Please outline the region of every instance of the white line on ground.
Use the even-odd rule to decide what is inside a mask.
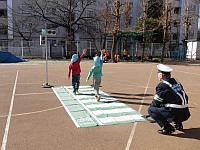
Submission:
[[[180,72],[193,75],[198,75],[199,77],[200,74],[192,72],[180,71],[176,70],[176,72]]]
[[[29,115],[39,113],[50,111],[55,110],[61,108],[63,108],[63,106],[60,106],[56,107],[44,110],[32,112],[25,113],[17,114],[13,114],[10,116],[18,116]],[[0,118],[6,117],[9,115],[3,115],[5,116],[0,116]]]
[[[17,95],[22,95],[20,96],[29,95],[33,95],[46,94],[54,94],[54,92],[45,92],[41,93],[30,93],[18,94],[14,94]]]
[[[131,145],[134,134],[136,129],[137,123],[138,122],[134,123],[134,124],[129,137],[125,150],[129,150]],[[144,94],[144,97],[142,99],[141,104],[143,103],[145,98],[145,94],[147,93],[147,88],[148,90],[150,80],[152,75],[153,69],[153,67],[152,67],[150,75],[148,80]],[[142,108],[142,105],[140,105],[138,112],[140,113]]]
[[[71,113],[65,105],[64,103],[57,93],[54,88],[52,88],[54,92],[63,106],[65,110],[66,110],[72,120],[77,127],[80,127],[76,121],[73,117]]]
[[[12,96],[10,105],[9,114],[8,115],[5,129],[4,136],[2,143],[1,150],[5,150],[6,148],[7,141],[9,129],[11,117],[12,112],[13,108],[14,101],[14,97],[16,89],[17,82],[18,76],[18,69],[17,72],[15,82],[14,84]]]
[[[18,83],[18,85],[21,84],[29,84],[27,85],[32,84],[42,84],[40,83]],[[3,83],[1,84],[0,85],[0,86],[9,85],[14,83]]]

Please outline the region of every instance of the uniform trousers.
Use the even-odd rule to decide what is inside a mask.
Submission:
[[[148,112],[151,117],[156,121],[161,128],[165,126],[170,124],[170,121],[171,123],[174,119],[174,110],[170,108],[160,107],[161,108],[157,107],[151,106],[148,108]]]

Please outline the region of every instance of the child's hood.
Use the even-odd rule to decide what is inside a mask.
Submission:
[[[77,54],[73,54],[71,60],[71,62],[76,62],[78,59],[78,55]]]
[[[100,64],[100,57],[98,56],[96,56],[93,58],[94,62],[94,66],[97,66],[95,67],[100,66],[101,62]]]

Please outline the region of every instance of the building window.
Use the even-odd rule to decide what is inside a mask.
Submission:
[[[179,21],[175,21],[174,23],[174,27],[176,27],[180,26],[180,22]]]
[[[19,6],[21,7],[21,13],[24,14],[31,14],[32,10],[32,7],[27,5],[23,5]]]
[[[173,40],[177,40],[178,36],[178,34],[173,34]]]
[[[5,41],[3,40],[0,41],[0,46],[5,47],[9,46],[8,45],[8,41],[6,39]]]
[[[7,10],[5,9],[0,9],[0,18],[7,18]]]
[[[0,34],[5,35],[7,35],[8,32],[6,31],[8,31],[7,26],[0,26]]]
[[[191,29],[187,32],[189,32],[189,36],[194,36],[194,31],[195,30]]]
[[[174,27],[177,27],[178,23],[176,22],[174,22]]]
[[[180,9],[181,11],[180,7],[175,7],[174,10],[174,14],[180,14]]]

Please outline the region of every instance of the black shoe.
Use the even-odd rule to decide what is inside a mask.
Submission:
[[[158,133],[166,135],[168,135],[174,132],[175,132],[175,128],[173,127],[171,127],[167,129],[158,130]]]
[[[177,128],[175,129],[180,131],[183,130],[183,124],[182,123],[178,123],[177,125],[176,123],[174,127]]]

